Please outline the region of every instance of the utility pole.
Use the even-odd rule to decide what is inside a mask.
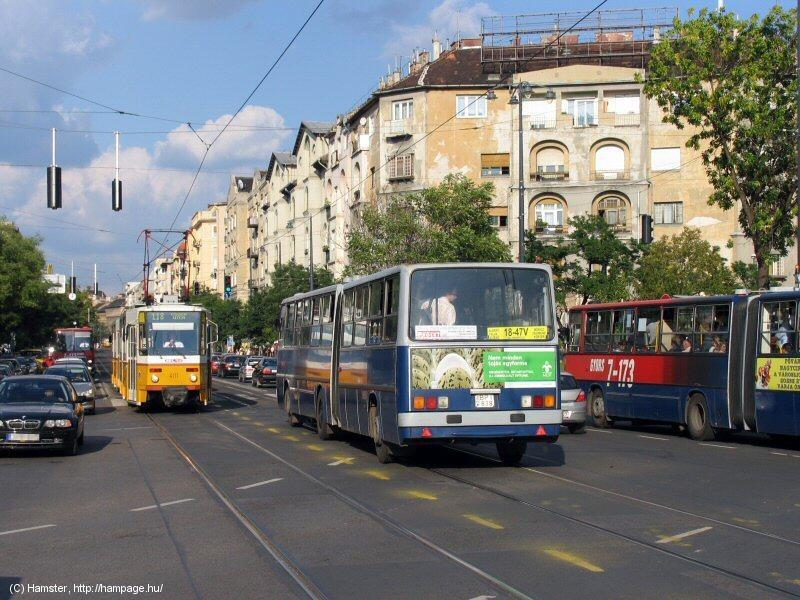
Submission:
[[[796,30],[798,38],[797,40],[796,57],[796,69],[798,84],[796,103],[796,162],[797,179],[796,186],[797,205],[798,215],[797,213],[795,244],[797,254],[795,272],[795,286],[800,286],[800,65],[797,61],[800,61],[800,22],[798,22]],[[800,0],[798,0],[798,8],[800,8]]]
[[[309,287],[310,291],[314,291],[314,277],[313,254],[313,214],[309,216]]]
[[[98,264],[94,263],[94,280],[93,295],[95,299],[97,299],[98,293],[97,271],[97,265]]]
[[[519,220],[518,225],[519,247],[519,263],[526,263],[525,250],[525,191],[524,168],[524,158],[523,147],[524,143],[523,120],[523,92],[522,94],[523,83],[521,82],[517,88],[518,104],[518,164]]]

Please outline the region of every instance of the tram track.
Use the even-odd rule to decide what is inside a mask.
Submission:
[[[573,524],[605,534],[668,557],[688,563],[727,577],[773,592],[790,597],[800,598],[799,594],[764,581],[690,557],[655,544],[595,523],[576,517],[546,506],[529,501],[486,484],[448,473],[439,468],[433,467],[423,467],[428,471],[442,477],[482,491],[526,507],[567,521]],[[476,453],[454,448],[444,447],[449,450],[480,458],[493,463],[500,463],[499,460]],[[776,538],[782,541],[795,542],[782,538]]]

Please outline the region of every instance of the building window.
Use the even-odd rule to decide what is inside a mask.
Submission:
[[[610,144],[600,146],[596,151],[594,159],[595,165],[595,174],[594,179],[600,179],[604,180],[611,179],[620,179],[625,178],[626,174],[625,166],[626,162],[625,152],[621,146]]]
[[[575,98],[573,99],[566,99],[562,100],[562,111],[566,114],[572,115],[574,127],[585,127],[598,125],[598,111],[596,98]]]
[[[557,146],[547,146],[537,150],[534,158],[534,162],[536,166],[536,172],[531,175],[538,180],[553,180],[566,179],[567,175],[567,171],[565,163],[565,153],[563,149]]]
[[[680,147],[675,147],[673,148],[655,148],[651,149],[651,171],[666,171],[680,169]]]
[[[499,154],[481,154],[481,177],[487,177],[506,176],[510,174],[509,165],[510,158],[508,153],[501,153]]]
[[[556,199],[549,198],[540,201],[536,204],[534,213],[536,221],[535,228],[538,231],[555,229],[556,230],[563,229],[564,217],[564,208],[562,203]]]
[[[413,100],[407,99],[393,102],[392,107],[393,120],[404,120],[413,117]]]
[[[212,240],[216,240],[217,238],[217,225],[213,225],[211,231],[211,238]]]
[[[668,202],[666,203],[654,203],[654,220],[655,224],[683,224],[683,202]]]
[[[457,95],[457,118],[483,118],[487,116],[488,110],[487,99],[485,95]]]
[[[507,215],[490,215],[490,222],[492,227],[499,228],[507,228],[507,219],[508,219]]]
[[[596,214],[605,220],[608,225],[616,229],[623,229],[627,228],[628,211],[628,203],[625,199],[615,196],[608,196],[599,200],[595,205]]]
[[[406,154],[396,155],[389,160],[388,165],[388,180],[413,179],[414,174],[413,170],[414,162],[414,153],[408,153]]]

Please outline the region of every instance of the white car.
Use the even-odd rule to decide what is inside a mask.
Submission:
[[[263,358],[260,356],[251,356],[246,358],[244,363],[239,370],[238,379],[241,382],[251,381],[255,369]]]
[[[567,427],[568,431],[572,433],[582,430],[585,426],[587,412],[586,405],[586,397],[584,391],[580,388],[573,375],[567,372],[560,373],[560,386],[562,417],[562,424]]]

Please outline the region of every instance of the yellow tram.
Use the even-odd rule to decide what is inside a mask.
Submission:
[[[209,356],[210,345],[216,341],[216,326],[208,318],[206,310],[199,306],[175,303],[130,307],[115,321],[112,334],[112,382],[129,405],[146,407],[162,403],[167,407],[192,406],[206,406],[211,400],[211,380]]]

